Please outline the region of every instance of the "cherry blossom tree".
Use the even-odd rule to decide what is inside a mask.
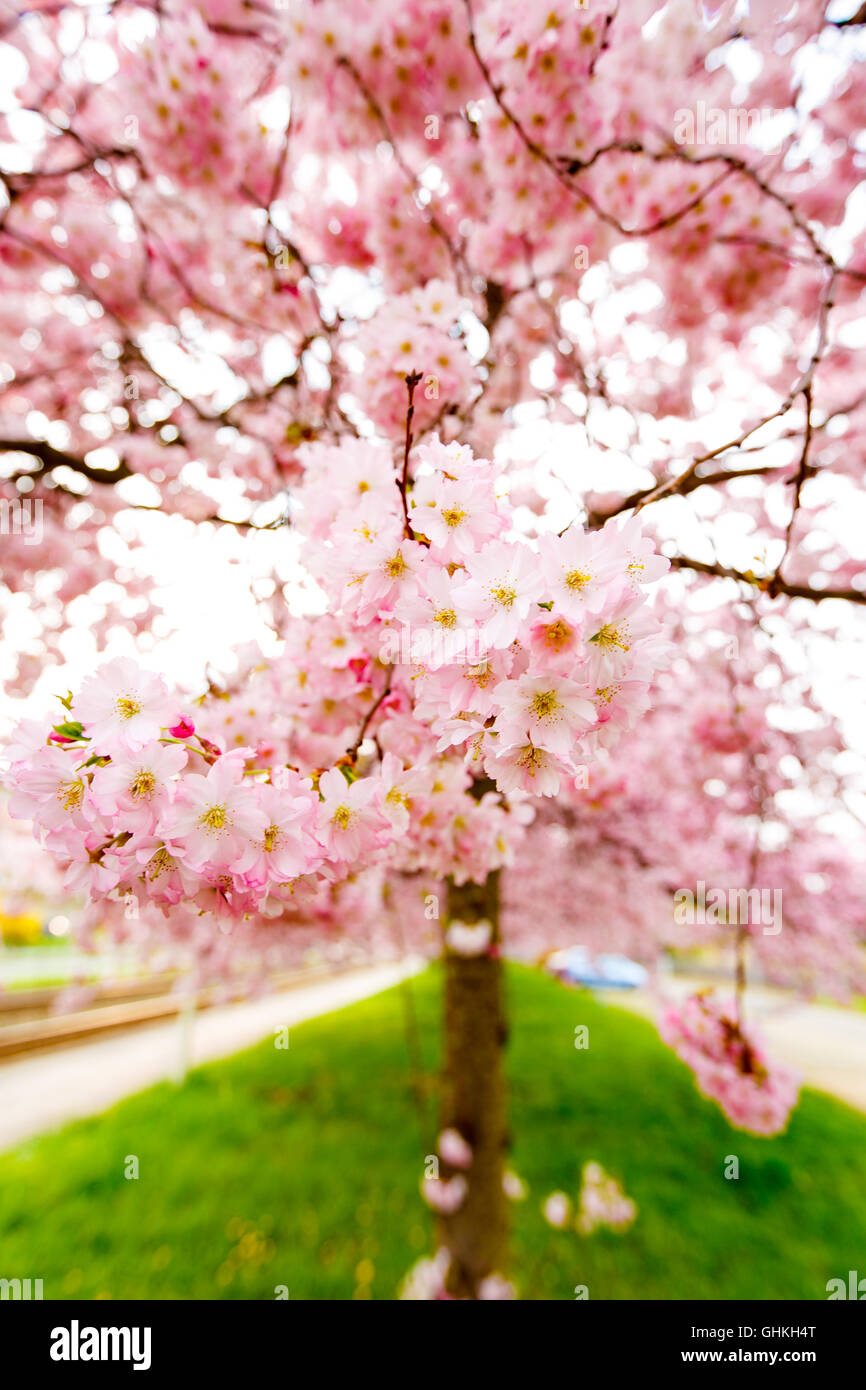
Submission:
[[[730,966],[733,1000],[692,998],[681,1013],[668,1003],[662,1010],[662,1031],[706,1083],[706,1055],[695,1045],[697,1022],[720,1083],[709,1088],[735,1122],[764,1133],[783,1128],[798,1092],[788,1074],[765,1057],[756,1068],[757,1046],[743,1002],[750,966],[762,979],[808,995],[819,992],[844,1000],[866,988],[863,949],[866,933],[861,827],[839,808],[856,796],[857,779],[840,769],[841,729],[814,698],[807,679],[788,668],[774,642],[773,624],[756,625],[749,604],[733,604],[675,629],[677,658],[655,684],[652,708],[603,765],[591,766],[586,787],[546,803],[528,831],[504,893],[503,927],[507,939],[517,939],[531,958],[578,940],[594,950],[624,951],[654,968],[668,949],[714,948]],[[533,921],[533,905],[544,893],[544,922]],[[719,1029],[702,1028],[713,1013],[719,1016]],[[774,1099],[772,1082],[777,1075],[782,1083]]]
[[[444,879],[446,1045],[442,1127],[472,1151],[444,1142],[441,1293],[458,1297],[501,1297],[506,1256],[500,878],[539,802],[582,825],[594,793],[649,851],[635,864],[661,918],[689,849],[700,877],[750,889],[794,855],[757,828],[780,818],[775,760],[794,753],[759,699],[741,695],[774,657],[761,642],[715,653],[712,699],[700,704],[677,677],[709,602],[745,605],[749,627],[780,626],[805,651],[816,631],[848,636],[866,599],[863,559],[851,545],[866,420],[858,323],[866,275],[861,203],[863,17],[813,0],[736,3],[484,0],[362,1],[351,14],[335,0],[105,0],[88,2],[0,7],[0,59],[11,93],[0,116],[2,603],[31,622],[10,687],[21,694],[63,658],[68,630],[84,620],[99,647],[132,634],[141,659],[106,658],[52,717],[20,726],[7,752],[13,803],[104,921],[191,942],[220,969],[261,941],[266,954],[358,924],[383,933],[382,894]],[[147,546],[185,544],[218,526],[271,545],[273,580],[256,595],[274,647],[241,651],[232,671],[181,690],[159,670],[160,609],[147,573]],[[654,776],[687,717],[694,762],[670,824],[695,827],[675,853],[653,820]],[[806,975],[824,958],[806,911],[786,962]],[[403,921],[404,940],[437,940],[437,887]],[[625,851],[591,830],[593,884]],[[828,838],[809,840],[810,874],[846,859]],[[643,770],[630,786],[613,760],[623,739]],[[823,768],[820,719],[799,766]],[[303,567],[306,605],[292,601],[286,566]],[[723,794],[705,791],[711,764]]]

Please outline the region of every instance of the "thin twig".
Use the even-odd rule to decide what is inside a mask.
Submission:
[[[393,671],[393,664],[387,667],[385,686],[362,721],[358,735],[354,743],[346,752],[345,758],[354,762],[366,735],[367,730],[373,717],[384,701],[391,692],[391,679]]]
[[[408,478],[409,458],[413,440],[412,425],[414,414],[414,393],[422,378],[421,373],[413,371],[405,377],[408,396],[403,459],[401,476],[398,482],[398,488],[400,492],[404,517],[404,534],[407,539],[412,539],[414,535],[409,516],[407,491],[408,487]]]

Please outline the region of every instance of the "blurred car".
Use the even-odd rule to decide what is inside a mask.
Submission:
[[[611,953],[605,953],[592,957],[584,947],[576,946],[552,954],[547,960],[546,968],[557,977],[567,982],[588,987],[623,988],[638,988],[648,981],[648,972],[643,966],[623,955]]]

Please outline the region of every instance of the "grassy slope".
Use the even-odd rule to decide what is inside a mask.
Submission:
[[[432,1140],[408,1091],[404,1018],[399,989],[292,1030],[289,1051],[266,1044],[195,1072],[183,1088],[164,1085],[130,1099],[108,1113],[0,1156],[0,1276],[43,1277],[46,1297],[273,1298],[275,1285],[287,1285],[291,1298],[392,1298],[405,1269],[429,1246],[429,1224],[416,1187]],[[572,1298],[575,1284],[587,1284],[591,1298],[824,1298],[826,1280],[862,1266],[866,1227],[863,1175],[866,1118],[822,1095],[806,1092],[786,1136],[768,1142],[735,1131],[696,1093],[691,1077],[643,1021],[525,970],[510,970],[513,1165],[530,1186],[529,1200],[514,1206],[513,1275],[524,1297]],[[630,1233],[586,1238],[545,1226],[539,1204],[553,1188],[575,1194],[583,1161],[596,1158],[621,1179],[641,1210]],[[438,978],[433,971],[412,983],[425,1066],[432,1069],[438,1048]],[[589,1051],[574,1049],[574,1025],[589,1025]],[[740,1157],[739,1182],[722,1177],[727,1154]],[[139,1180],[123,1178],[128,1154],[139,1159]]]

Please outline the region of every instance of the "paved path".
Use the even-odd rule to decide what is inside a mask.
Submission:
[[[858,1109],[866,1111],[866,1012],[803,1002],[779,990],[758,987],[747,989],[745,1004],[746,1021],[752,1020],[766,1041],[771,1055],[797,1068],[808,1085],[833,1094]],[[609,1001],[656,1020],[659,1001],[650,991],[636,990],[605,994]],[[664,979],[661,988],[666,995],[678,998],[715,982],[721,995],[731,993],[717,982],[673,975]]]
[[[73,1119],[102,1111],[124,1097],[164,1079],[178,1079],[184,1067],[233,1054],[284,1027],[290,1027],[384,990],[417,970],[424,962],[409,961],[370,967],[244,1003],[210,1009],[189,1020],[170,1020],[94,1041],[16,1059],[0,1066],[0,1151]],[[775,1056],[797,1067],[809,1083],[866,1112],[866,1014],[797,1001],[779,991],[758,988],[747,991],[746,1013],[759,1027]],[[655,1019],[659,1005],[650,991],[604,992],[609,1002]],[[709,982],[677,976],[664,979],[664,991],[678,998]]]
[[[13,1060],[0,1066],[0,1151],[35,1135],[80,1117],[100,1112],[124,1097],[165,1079],[179,1080],[185,1067],[233,1054],[273,1034],[277,1028],[290,1027],[382,991],[418,969],[421,962],[411,960],[365,968],[247,1002],[213,1008],[194,1016],[148,1025],[111,1037]]]

